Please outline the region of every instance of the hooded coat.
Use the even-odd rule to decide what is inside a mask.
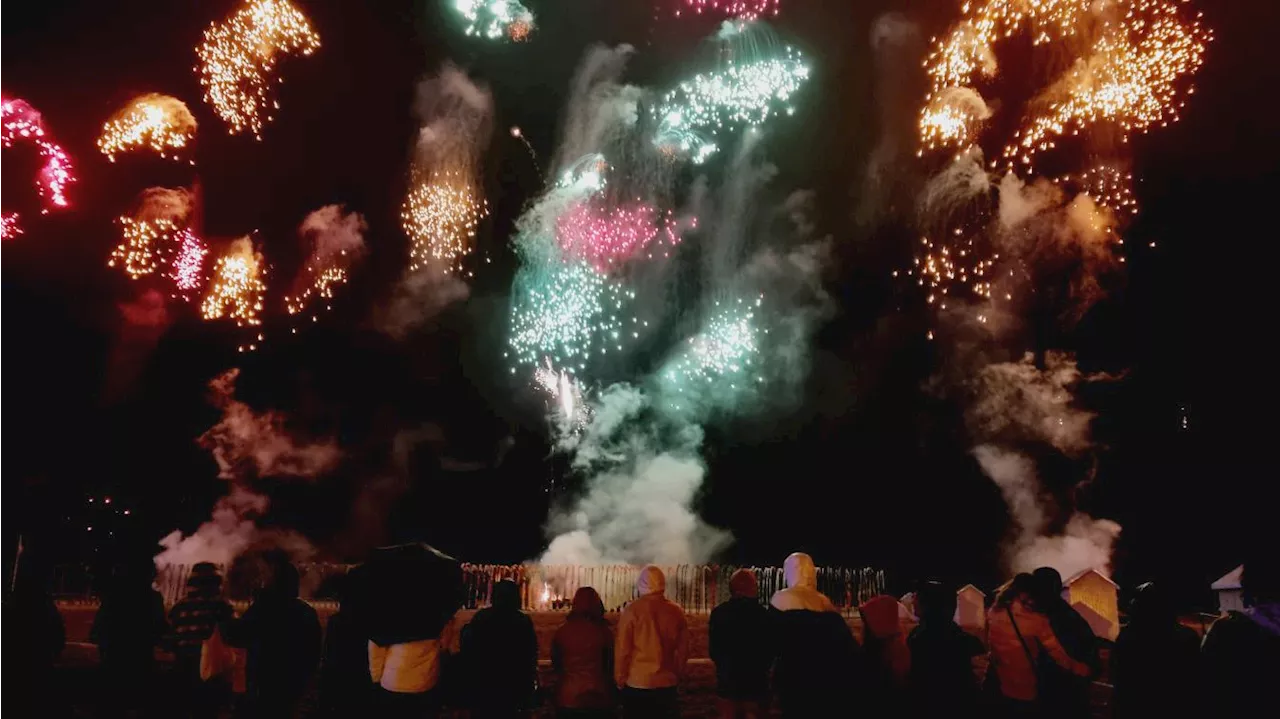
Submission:
[[[807,554],[794,553],[784,561],[784,574],[788,587],[775,594],[772,600],[778,644],[778,658],[775,666],[774,681],[780,706],[785,716],[830,716],[842,705],[846,696],[857,693],[853,684],[858,678],[858,647],[847,625],[830,600],[816,589],[816,570],[813,561]]]
[[[604,709],[614,706],[614,690],[612,678],[614,644],[613,635],[604,617],[604,608],[598,593],[590,587],[582,587],[574,594],[571,612],[554,636],[551,651],[552,665],[558,680],[555,697],[556,707],[572,709]]]
[[[665,597],[665,577],[660,568],[650,564],[641,570],[637,583],[639,597],[627,606],[619,621],[614,664],[615,681],[619,687],[650,689],[676,687],[684,673],[688,655],[689,641],[687,621],[681,607]]]
[[[727,699],[743,701],[758,701],[767,697],[769,686],[769,673],[776,654],[776,640],[772,614],[759,601],[756,594],[758,588],[754,576],[744,575],[745,570],[738,570],[731,581],[733,596],[712,611],[709,620],[709,654],[716,667],[717,695]],[[735,581],[743,586],[734,586]]]

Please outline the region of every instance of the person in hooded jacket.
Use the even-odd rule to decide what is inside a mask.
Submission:
[[[917,593],[917,606],[920,622],[907,638],[911,661],[908,684],[916,715],[922,719],[949,715],[972,716],[978,712],[979,690],[973,667],[974,658],[983,655],[986,650],[981,641],[958,626],[954,620],[957,604],[957,593],[937,582],[926,582]]]
[[[737,569],[729,579],[731,598],[714,609],[709,618],[709,654],[716,667],[717,686],[716,690],[719,715],[722,719],[753,719],[766,715],[768,706],[769,673],[776,654],[776,642],[773,618],[758,600],[758,584],[755,574],[749,569]]]
[[[1128,624],[1121,630],[1111,654],[1111,676],[1114,689],[1112,701],[1113,716],[1122,719],[1133,717],[1192,717],[1198,713],[1198,698],[1197,693],[1199,639],[1195,631],[1178,623],[1172,599],[1156,584],[1149,582],[1138,587],[1130,608]]]
[[[116,569],[110,585],[95,616],[89,637],[99,647],[102,684],[110,708],[116,712],[142,708],[148,697],[155,693],[151,684],[155,670],[155,649],[168,633],[162,596],[153,588],[154,566],[149,557],[121,564]]]
[[[626,607],[619,621],[614,664],[615,682],[622,692],[624,716],[629,718],[674,717],[679,716],[678,685],[685,672],[689,645],[687,620],[681,607],[665,597],[665,576],[658,566],[648,565],[641,570],[637,582],[639,597]]]
[[[1101,666],[1096,636],[1087,621],[1063,597],[1063,584],[1061,574],[1053,567],[1040,567],[1033,572],[1036,611],[1048,618],[1054,634],[1063,648],[1073,659],[1090,666],[1090,674],[1082,676],[1066,670],[1053,663],[1043,663],[1040,689],[1042,709],[1048,716],[1064,719],[1083,719],[1090,715],[1090,677],[1099,673]]]
[[[1202,643],[1201,661],[1204,672],[1204,717],[1263,716],[1280,706],[1280,561],[1273,546],[1252,557],[1246,558],[1241,579],[1242,590],[1249,608],[1242,612],[1230,612],[1211,626]]]
[[[774,674],[775,689],[783,716],[804,718],[839,715],[842,707],[859,694],[856,683],[859,676],[859,649],[847,624],[829,598],[817,590],[816,568],[811,557],[803,553],[793,553],[784,561],[784,572],[787,588],[776,592],[771,600],[778,650]]]
[[[911,664],[911,658],[899,616],[901,605],[897,599],[888,595],[876,595],[859,606],[863,629],[862,653],[865,672],[863,706],[872,709],[871,713],[875,715],[887,715],[901,709]]]
[[[229,621],[220,628],[224,640],[228,645],[247,649],[248,709],[253,717],[288,717],[292,715],[306,690],[320,658],[321,650],[321,628],[315,610],[299,598],[300,577],[296,568],[290,562],[281,560],[274,565],[270,583],[261,590],[256,600],[240,618]]]
[[[462,630],[461,637],[462,656],[470,674],[472,716],[477,717],[528,717],[535,688],[538,650],[537,640],[532,620],[522,611],[519,587],[513,581],[503,580],[494,585],[490,607],[480,610]]]
[[[564,719],[601,719],[614,716],[613,656],[615,651],[613,635],[605,619],[603,602],[594,588],[581,587],[576,591],[572,600],[572,608],[564,623],[555,633],[551,650],[552,668],[557,680],[555,694],[556,716]]]

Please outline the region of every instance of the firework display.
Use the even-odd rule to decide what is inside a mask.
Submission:
[[[517,0],[448,0],[462,17],[466,24],[464,31],[467,36],[479,37],[487,39],[508,39],[518,42],[526,40],[534,28],[534,15]]]
[[[1103,164],[1074,175],[1066,175],[1055,179],[1055,183],[1089,195],[1098,205],[1107,208],[1117,219],[1138,214],[1138,205],[1133,193],[1134,177],[1131,173],[1109,164]]]
[[[24,233],[19,223],[19,217],[18,213],[4,213],[0,215],[0,239],[11,239]]]
[[[179,154],[194,139],[197,128],[196,120],[184,103],[176,98],[165,95],[150,93],[136,98],[114,115],[104,126],[97,143],[98,148],[109,160],[114,161],[116,154],[139,149],[148,149],[159,154],[163,158],[179,159]]]
[[[665,95],[657,107],[659,122],[656,141],[659,147],[689,156],[698,164],[717,151],[716,137],[722,132],[743,126],[758,126],[780,111],[789,115],[795,113],[790,99],[809,77],[809,69],[796,50],[787,46],[780,57],[739,62],[731,60],[726,68],[693,76]]]
[[[127,217],[119,217],[123,240],[113,251],[108,262],[109,267],[119,266],[133,280],[153,273],[162,262],[167,249],[165,245],[172,241],[178,229],[175,223],[170,220],[161,218],[151,219],[142,219]]]
[[[252,0],[222,23],[211,24],[196,51],[202,65],[198,69],[206,101],[227,124],[232,135],[247,131],[259,139],[262,127],[273,119],[270,112],[279,106],[271,95],[282,81],[276,73],[276,66],[282,56],[296,54],[308,57],[320,47],[319,37],[311,28],[306,16],[286,0]]]
[[[260,316],[266,291],[265,276],[261,255],[255,251],[251,240],[247,237],[236,241],[222,257],[218,258],[214,265],[212,281],[201,308],[205,320],[232,319],[240,326],[255,326],[261,324]]]
[[[585,400],[585,394],[579,380],[569,373],[555,369],[548,358],[534,373],[534,384],[548,396],[556,410],[556,417],[564,432],[571,433],[578,433],[584,430],[590,422],[594,414],[592,407]]]
[[[778,14],[781,0],[679,0],[679,5],[674,13],[679,16],[686,11],[696,15],[707,13],[721,14],[745,20],[753,20],[767,16],[773,16]]]
[[[463,273],[463,259],[472,252],[477,225],[488,213],[488,203],[460,173],[434,173],[413,186],[403,206],[401,214],[402,226],[411,241],[410,254],[410,269],[415,271],[431,263],[445,273]]]
[[[204,242],[189,229],[182,229],[176,235],[173,241],[177,248],[171,264],[171,270],[168,276],[172,280],[177,291],[176,296],[181,296],[184,301],[189,300],[190,294],[199,289],[204,282],[203,269],[208,250]]]
[[[927,237],[921,238],[919,251],[913,259],[913,266],[904,273],[907,277],[914,277],[917,285],[926,292],[926,302],[943,310],[947,309],[947,302],[954,289],[963,288],[974,295],[988,300],[992,299],[995,264],[1000,258],[999,253],[986,253],[976,244],[977,239],[957,227],[947,241],[933,240]]]
[[[1096,3],[1089,0],[987,0],[963,5],[964,17],[934,46],[925,64],[932,85],[920,117],[921,152],[941,147],[959,147],[975,141],[981,125],[991,114],[980,93],[973,87],[979,76],[991,79],[997,72],[996,42],[1017,33],[1027,32],[1035,46],[1057,44],[1071,48],[1077,60],[1031,104],[1010,141],[1003,146],[1002,157],[1007,164],[1031,172],[1034,155],[1055,146],[1056,138],[1079,133],[1104,122],[1116,126],[1124,136],[1173,121],[1192,89],[1180,87],[1202,65],[1204,49],[1213,35],[1202,27],[1199,16],[1184,19],[1179,0],[1123,0],[1113,3]]]
[[[656,251],[663,257],[669,257],[670,250],[681,241],[677,225],[670,211],[660,215],[653,207],[637,202],[635,206],[617,207],[607,211],[590,202],[578,202],[557,219],[557,240],[566,258],[586,260],[602,273],[633,257],[643,254],[652,259]],[[661,245],[660,249],[650,246],[656,241]],[[696,218],[690,222],[696,228]]]
[[[642,323],[634,317],[623,316],[636,294],[612,281],[585,262],[558,263],[545,269],[526,269],[518,276],[513,301],[508,357],[517,365],[534,366],[548,360],[574,374],[586,370],[589,361],[613,350],[620,350],[623,342],[638,335]]]
[[[668,386],[680,394],[711,383],[721,383],[730,390],[761,381],[760,377],[752,372],[759,351],[760,333],[755,323],[755,314],[763,302],[762,296],[751,300],[739,299],[729,302],[716,302],[703,330],[689,340],[677,357],[663,372],[662,376]]]
[[[47,213],[50,208],[63,209],[70,205],[66,194],[67,186],[76,181],[70,158],[65,151],[48,137],[39,113],[25,101],[18,99],[0,99],[0,143],[6,148],[12,147],[16,141],[29,141],[36,145],[45,164],[38,174],[36,185],[44,206],[41,213]]]

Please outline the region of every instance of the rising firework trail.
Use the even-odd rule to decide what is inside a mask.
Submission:
[[[228,125],[231,135],[250,131],[258,140],[263,126],[272,120],[271,112],[279,107],[274,97],[275,89],[283,81],[275,71],[279,60],[287,55],[309,56],[320,47],[320,41],[304,14],[286,0],[250,0],[246,5],[221,23],[211,23],[196,51],[201,63],[198,70],[206,101]]]
[[[98,149],[113,162],[117,154],[137,150],[146,150],[157,153],[163,158],[180,159],[180,155],[194,138],[197,130],[197,121],[183,102],[171,96],[150,93],[136,98],[118,112],[104,125],[103,130],[97,141]]]

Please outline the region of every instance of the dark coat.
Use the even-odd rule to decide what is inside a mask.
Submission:
[[[928,717],[942,716],[954,713],[958,716],[967,716],[977,711],[980,692],[972,666],[972,658],[985,654],[986,649],[980,640],[962,629],[948,618],[947,621],[925,622],[915,628],[907,638],[912,662],[907,686],[916,704],[917,716]]]
[[[759,699],[767,696],[769,687],[769,673],[777,653],[777,639],[774,624],[776,618],[754,597],[734,597],[716,607],[711,613],[709,621],[709,654],[716,666],[717,696],[738,700]]]
[[[831,708],[846,705],[851,697],[858,696],[857,681],[859,675],[860,651],[847,624],[838,612],[795,609],[784,611],[772,610],[778,641],[778,654],[774,677],[776,692],[784,716],[808,717],[829,715]]]
[[[1177,623],[1175,618],[1160,622],[1131,621],[1120,633],[1111,654],[1111,673],[1114,690],[1112,704],[1115,719],[1133,717],[1191,717],[1196,715],[1198,704],[1197,688],[1199,680],[1198,668],[1199,638],[1194,631]]]
[[[1214,717],[1246,717],[1267,715],[1268,708],[1280,707],[1280,605],[1272,604],[1267,612],[1257,618],[1241,613],[1233,612],[1213,624],[1203,642],[1201,660],[1204,674],[1205,702],[1204,715]]]
[[[321,652],[321,628],[315,610],[296,596],[265,594],[238,619],[230,621],[222,627],[222,635],[227,644],[247,649],[246,681],[250,699],[267,713],[294,705],[305,691],[318,663]]]
[[[538,648],[534,627],[531,618],[520,610],[518,589],[512,583],[504,582],[495,587],[493,606],[479,611],[463,629],[461,635],[461,652],[469,677],[472,708],[483,711],[520,711],[529,706],[535,689]]]
[[[555,704],[558,708],[579,709],[605,709],[614,706],[613,658],[614,648],[613,634],[603,616],[595,616],[574,611],[556,633],[553,640],[551,652],[552,663],[557,679]]]

